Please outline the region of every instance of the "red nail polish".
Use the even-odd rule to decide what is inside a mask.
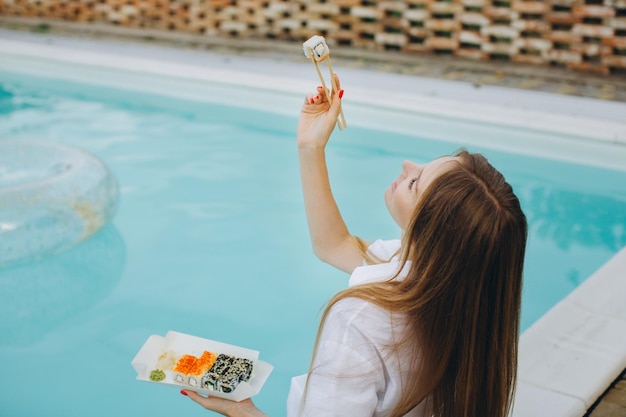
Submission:
[[[188,394],[183,390],[182,390],[179,392],[183,395],[187,396]]]
[[[319,100],[319,95],[315,96],[316,101],[318,98]]]
[[[338,95],[340,99],[342,98],[344,91],[343,89],[339,91]]]
[[[310,100],[311,105],[312,104],[314,104],[314,100],[312,97]]]

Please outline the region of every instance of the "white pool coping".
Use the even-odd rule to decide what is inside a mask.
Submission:
[[[626,367],[626,248],[624,248],[570,294],[550,310],[522,334],[520,345],[518,389],[513,417],[547,416],[564,417],[582,417]]]
[[[626,170],[626,103],[560,95],[492,86],[477,88],[470,83],[384,73],[374,72],[334,66],[334,70],[341,75],[346,92],[344,103],[348,125],[355,120],[362,126],[415,134],[416,116],[420,116],[419,133],[431,138],[458,142],[458,123],[465,129],[480,130],[481,126],[504,126],[508,138],[470,134],[466,146],[482,146],[535,156],[549,155],[551,159],[558,159]],[[36,74],[47,73],[54,77],[81,77],[80,71],[65,75],[59,68],[43,68],[44,63],[70,63],[83,68],[85,80],[96,84],[102,80],[88,68],[114,69],[130,74],[191,81],[186,89],[177,84],[170,94],[189,99],[211,101],[293,115],[305,92],[311,91],[319,83],[313,65],[302,56],[288,62],[245,56],[230,56],[144,44],[100,41],[0,30],[0,52],[3,56],[0,68],[21,67]],[[119,79],[118,86],[131,90],[154,89],[154,84],[142,79],[128,80]],[[224,96],[201,95],[202,86],[224,86]],[[444,119],[457,125],[448,129],[440,123]],[[241,87],[233,93],[227,86]],[[510,126],[520,127],[520,131],[511,131]],[[429,124],[435,118],[437,123]]]
[[[467,145],[477,145],[523,153],[626,170],[626,103],[606,101],[497,87],[476,87],[461,81],[447,81],[334,67],[342,78],[345,90],[344,105],[348,126],[354,122],[359,126],[414,133],[417,119],[425,136],[449,140],[456,139],[441,125],[441,120],[467,124],[468,129],[479,129],[481,125],[498,126],[518,126],[533,134],[513,134],[505,139],[481,138]],[[0,69],[19,69],[37,75],[75,79],[82,76],[90,82],[99,83],[97,69],[113,69],[135,74],[135,79],[119,77],[116,86],[133,90],[152,89],[157,81],[166,89],[168,80],[176,79],[176,96],[218,102],[294,115],[306,92],[319,83],[312,64],[302,57],[303,62],[223,55],[157,46],[75,39],[0,30]],[[626,367],[626,247],[522,334],[520,344],[519,380],[513,417],[581,417]],[[225,93],[202,96],[204,84],[211,84],[212,90]],[[80,69],[69,74],[54,63]],[[429,125],[429,118],[438,119],[440,123]]]

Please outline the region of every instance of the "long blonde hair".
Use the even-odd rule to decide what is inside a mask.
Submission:
[[[356,286],[340,292],[330,300],[322,317],[321,328],[331,307],[340,300],[349,297],[356,297],[377,305],[391,312],[404,314],[409,319],[409,330],[398,343],[409,347],[413,353],[409,365],[411,378],[405,381],[400,399],[390,416],[401,417],[426,398],[429,408],[436,417],[505,417],[510,410],[515,389],[523,270],[527,233],[526,218],[511,187],[500,173],[481,155],[462,150],[457,154],[460,162],[434,180],[420,199],[403,238],[401,261],[411,261],[407,278],[400,280],[393,280]]]

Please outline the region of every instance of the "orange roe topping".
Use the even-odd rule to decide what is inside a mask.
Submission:
[[[214,353],[206,351],[204,351],[198,362],[199,362],[200,367],[203,369],[202,373],[204,373],[210,369],[213,365],[217,359],[217,355]]]
[[[192,368],[195,363],[195,361],[198,359],[194,356],[190,355],[183,355],[177,362],[174,368],[173,367],[173,371],[178,372],[185,374],[188,374],[190,369]]]
[[[173,371],[181,373],[185,375],[200,376],[210,369],[216,361],[217,355],[211,352],[205,351],[203,353],[199,358],[195,356],[186,354],[180,358],[173,369]]]

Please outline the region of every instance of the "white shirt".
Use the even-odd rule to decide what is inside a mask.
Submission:
[[[334,305],[328,315],[320,336],[318,348],[309,379],[306,401],[302,404],[307,374],[293,378],[287,402],[287,417],[384,417],[389,415],[399,400],[403,376],[402,363],[407,361],[402,352],[392,353],[385,347],[394,344],[394,334],[402,334],[404,323],[401,315],[395,314],[393,319],[388,311],[366,301],[355,298],[345,298]],[[396,256],[388,263],[363,266],[355,269],[350,278],[349,286],[389,279],[401,266]],[[381,259],[389,259],[400,247],[400,240],[383,241],[379,239],[370,246],[369,251]],[[423,407],[419,405],[405,416],[416,417],[424,415]],[[402,279],[407,275],[408,263],[396,279]]]

